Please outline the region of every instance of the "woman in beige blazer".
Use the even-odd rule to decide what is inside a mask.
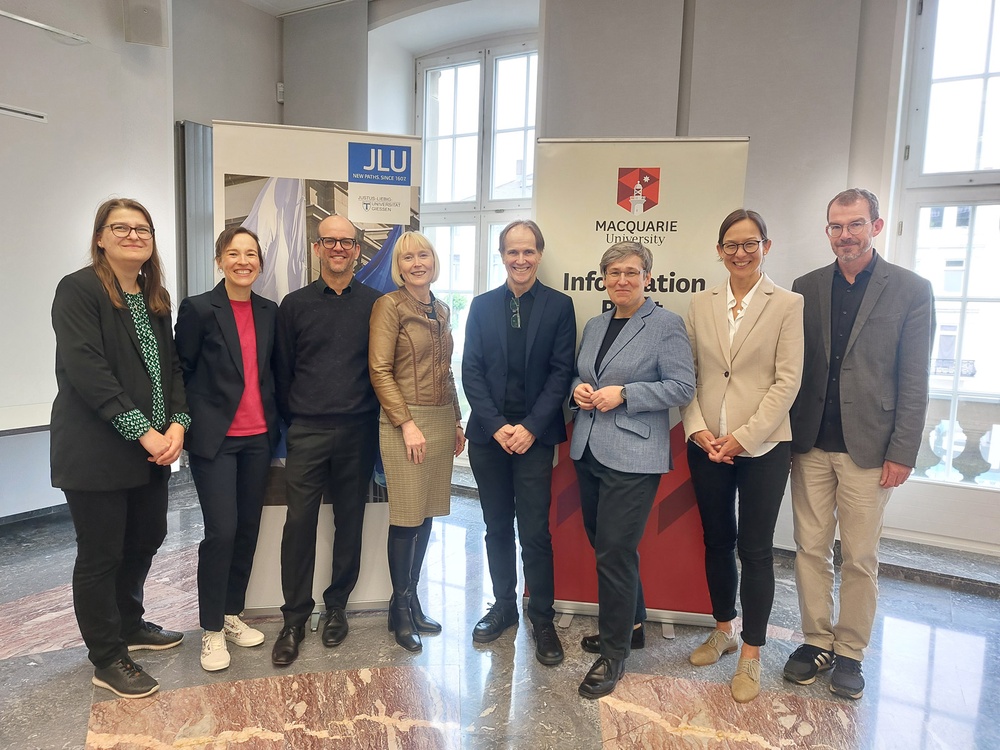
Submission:
[[[739,209],[727,216],[720,227],[717,252],[730,274],[726,283],[693,295],[686,323],[693,350],[696,374],[696,397],[681,411],[688,444],[688,459],[704,531],[706,570],[716,628],[689,658],[696,667],[716,663],[723,654],[732,653],[743,643],[731,690],[736,702],[751,702],[760,691],[760,656],[774,595],[773,534],[789,471],[791,435],[788,412],[798,392],[803,364],[803,297],[775,285],[761,270],[771,245],[763,218],[757,212]],[[743,569],[739,590],[744,624],[739,637],[735,629],[737,583],[736,551]]]
[[[431,530],[432,518],[449,513],[453,458],[461,453],[465,444],[458,398],[451,368],[453,347],[448,306],[433,296],[429,285],[438,278],[440,263],[431,243],[422,234],[407,231],[398,238],[392,252],[391,273],[400,289],[380,297],[372,309],[369,338],[369,367],[372,384],[382,408],[379,420],[380,447],[387,483],[389,511],[388,563],[393,590],[387,623],[398,644],[410,651],[422,650],[420,633],[440,633],[441,625],[424,614],[415,591]]]

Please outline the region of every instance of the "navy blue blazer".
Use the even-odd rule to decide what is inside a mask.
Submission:
[[[535,296],[527,330],[525,385],[527,416],[520,422],[541,444],[552,446],[565,441],[567,437],[563,407],[573,371],[576,330],[575,314],[571,298],[536,281],[534,292]],[[494,433],[508,423],[503,414],[507,381],[507,330],[511,316],[506,298],[506,284],[473,298],[466,326],[466,336],[462,367],[463,387],[471,407],[466,433],[467,440],[484,445],[492,440]]]
[[[175,340],[193,422],[185,437],[185,447],[190,453],[210,459],[215,457],[233,421],[245,388],[242,351],[232,307],[225,288],[225,282],[221,280],[212,291],[184,299],[180,305],[175,331]],[[251,302],[255,328],[259,384],[269,440],[273,451],[280,437],[271,360],[275,337],[277,305],[272,301],[251,292]]]

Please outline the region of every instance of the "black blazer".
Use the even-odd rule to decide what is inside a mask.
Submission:
[[[58,391],[53,404],[50,426],[51,473],[53,486],[69,490],[106,491],[139,487],[151,482],[157,472],[169,472],[169,468],[148,461],[148,454],[137,441],[126,441],[110,422],[113,417],[136,408],[149,418],[152,414],[152,388],[129,309],[115,309],[92,267],[87,267],[63,278],[57,288],[52,308],[52,322],[56,337],[56,375]],[[166,417],[188,412],[180,368],[172,340],[169,316],[150,315],[149,320],[157,342]]]
[[[527,331],[525,391],[528,414],[521,423],[541,444],[551,446],[564,442],[567,438],[563,408],[573,375],[576,338],[576,319],[572,301],[569,296],[536,282],[535,296]],[[508,422],[503,416],[507,375],[507,330],[511,316],[506,297],[506,284],[473,298],[466,326],[466,336],[462,367],[462,384],[472,409],[466,432],[469,441],[480,444],[488,444],[495,432]]]
[[[208,459],[215,458],[236,413],[245,388],[242,352],[235,319],[223,280],[212,291],[184,299],[180,305],[175,331],[176,345],[191,411],[192,424],[185,438],[185,447],[189,452]],[[251,302],[255,328],[259,384],[269,440],[273,451],[279,439],[279,428],[271,360],[275,336],[277,305],[272,301],[251,292]]]

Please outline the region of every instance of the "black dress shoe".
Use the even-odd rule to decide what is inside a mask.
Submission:
[[[328,647],[334,647],[339,645],[346,639],[349,629],[347,620],[345,610],[341,608],[334,608],[326,611],[324,618],[324,622],[321,634],[321,639],[324,645]]]
[[[505,606],[499,603],[495,603],[486,615],[478,621],[473,630],[473,640],[478,643],[488,643],[498,638],[504,630],[518,622],[518,611],[516,606]]]
[[[601,656],[595,662],[579,687],[578,691],[581,696],[590,699],[600,698],[612,692],[624,673],[624,659],[617,659]]]
[[[584,651],[591,653],[600,654],[600,637],[598,633],[593,635],[584,636],[581,641],[581,646]],[[645,643],[644,630],[644,626],[641,622],[638,628],[632,629],[630,648],[633,650],[644,648]]]
[[[536,623],[533,627],[536,644],[536,657],[539,662],[545,665],[555,665],[563,662],[564,654],[562,645],[556,631],[554,624],[551,622]]]
[[[279,634],[272,649],[272,663],[277,666],[287,666],[293,663],[298,655],[300,642],[304,639],[304,626],[284,626]]]

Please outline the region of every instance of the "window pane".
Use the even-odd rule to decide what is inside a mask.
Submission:
[[[452,361],[452,370],[456,383],[463,416],[467,419],[470,409],[461,381],[461,364],[464,347],[467,312],[474,291],[474,270],[476,250],[476,227],[470,224],[425,226],[423,230],[434,246],[442,265],[440,275],[433,287],[434,294],[451,307],[451,327],[454,346]]]
[[[957,226],[957,208],[953,206],[921,208],[918,220],[918,234],[916,242],[915,271],[931,282],[936,297],[952,297],[962,292],[962,275],[967,253],[970,228]],[[934,220],[940,216],[940,224]]]
[[[432,137],[442,135],[452,135],[454,125],[454,97],[455,73],[453,67],[428,71],[426,79],[425,137]]]
[[[934,59],[932,76],[935,80],[957,76],[982,74],[985,70],[987,44],[989,40],[990,0],[963,0],[959,2],[951,1],[938,4]]]
[[[476,63],[462,66],[457,69],[457,107],[456,132],[462,134],[477,133],[480,128],[481,118],[480,73],[480,63]]]
[[[526,56],[522,56],[502,58],[498,59],[496,65],[495,130],[501,130],[525,127],[527,76],[528,62]]]
[[[478,150],[478,135],[457,137],[455,147],[454,193],[450,200],[459,201],[473,201],[477,198]]]
[[[1000,169],[1000,77],[995,77],[987,81],[987,89],[979,169]]]
[[[488,265],[488,289],[494,289],[506,281],[506,271],[499,252],[499,237],[506,223],[491,223],[489,226]]]
[[[990,72],[1000,72],[1000,12],[1000,8],[994,9],[994,22],[992,32],[992,38],[990,60]]]
[[[1000,276],[1000,204],[974,206],[971,216],[973,221],[971,257],[968,295],[972,297],[990,297],[995,298],[999,296],[997,280]]]
[[[537,52],[529,56],[530,62],[529,75],[528,110],[527,123],[532,126],[535,124],[536,110],[537,77],[538,59]]]
[[[1000,395],[1000,348],[996,344],[996,325],[1000,315],[1000,302],[969,302],[966,308],[964,324],[965,330],[959,347],[962,375],[960,390],[982,394]]]
[[[519,131],[504,133],[498,133],[495,138],[494,145],[492,181],[492,198],[497,199],[519,198],[525,195],[524,170],[524,131]]]
[[[437,202],[446,202],[452,200],[452,157],[453,139],[447,138],[435,140],[426,140],[424,163],[425,170],[424,185],[424,201],[432,203]]]
[[[979,135],[980,110],[982,103],[983,83],[982,79],[932,84],[928,116],[927,138],[924,162],[924,173],[962,171],[976,170],[976,155]]]

